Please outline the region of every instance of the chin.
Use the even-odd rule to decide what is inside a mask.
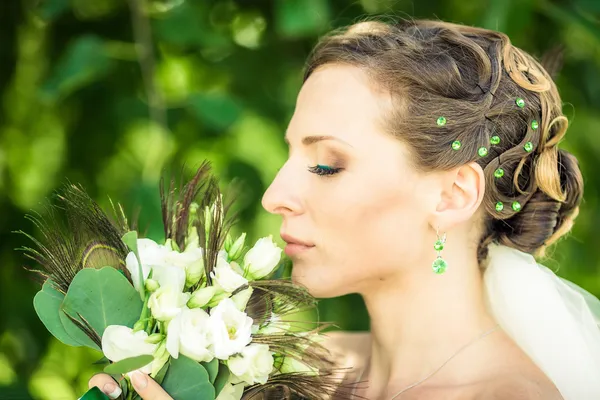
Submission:
[[[291,278],[293,283],[305,287],[312,296],[318,298],[330,298],[340,296],[347,294],[346,291],[342,290],[338,285],[332,285],[333,279],[329,279],[321,274],[316,273],[314,269],[311,271],[310,269],[297,266],[294,266],[292,270],[292,274]]]

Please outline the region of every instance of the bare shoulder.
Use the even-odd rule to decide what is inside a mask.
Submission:
[[[482,385],[474,392],[473,400],[564,400],[553,383],[544,376],[527,376],[512,374],[501,376]]]

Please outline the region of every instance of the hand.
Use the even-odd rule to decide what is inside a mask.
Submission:
[[[156,382],[147,375],[137,371],[131,374],[131,382],[136,392],[141,396],[143,400],[173,400]],[[108,374],[99,374],[92,377],[89,382],[89,388],[96,386],[112,399],[118,398],[121,393],[121,390],[118,384]]]

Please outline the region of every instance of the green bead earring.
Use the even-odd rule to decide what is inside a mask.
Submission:
[[[434,249],[437,253],[437,259],[433,262],[432,267],[433,271],[437,274],[443,274],[446,270],[448,265],[446,261],[442,258],[441,253],[444,247],[446,240],[446,236],[445,232],[441,238],[439,235],[439,230],[436,230],[436,234],[437,238],[434,245]]]

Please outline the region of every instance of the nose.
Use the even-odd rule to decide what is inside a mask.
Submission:
[[[261,203],[264,209],[270,213],[283,215],[291,215],[301,212],[301,204],[299,196],[300,183],[298,177],[294,177],[288,161],[279,171],[270,185],[265,192],[262,198]]]

